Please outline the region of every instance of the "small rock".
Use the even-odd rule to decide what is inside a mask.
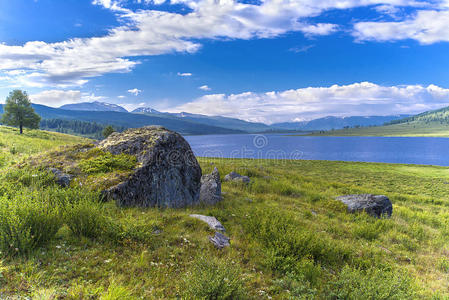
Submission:
[[[72,179],[72,176],[61,171],[55,168],[51,168],[50,170],[55,176],[56,183],[62,187],[69,187]]]
[[[316,211],[312,210],[311,211],[312,215],[317,216],[318,215]]]
[[[352,213],[364,211],[370,215],[377,218],[384,217],[391,217],[393,208],[391,202],[388,197],[383,195],[361,194],[356,195],[349,195],[337,197],[336,200],[340,201],[346,205],[350,213]]]
[[[240,181],[246,183],[250,183],[250,178],[247,176],[243,176],[233,171],[225,176],[224,180],[227,181]]]
[[[210,228],[214,230],[223,231],[224,233],[225,229],[224,227],[215,217],[200,215],[196,214],[192,214],[189,216],[200,220],[208,224]]]
[[[213,243],[215,247],[219,249],[223,249],[225,247],[230,246],[230,238],[221,233],[218,232],[217,231],[213,237],[209,237],[209,240]]]
[[[214,205],[222,200],[221,191],[221,184],[219,170],[215,167],[213,172],[211,174],[203,175],[201,179],[200,199],[200,203],[210,205]]]

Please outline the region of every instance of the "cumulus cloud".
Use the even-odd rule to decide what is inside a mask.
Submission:
[[[51,86],[66,87],[84,85],[90,78],[109,73],[130,72],[139,62],[135,57],[158,55],[177,52],[194,53],[200,48],[202,39],[220,39],[225,40],[236,39],[271,38],[290,32],[301,32],[307,36],[331,34],[339,29],[335,24],[319,23],[313,22],[310,18],[332,9],[342,9],[379,4],[392,5],[415,5],[420,1],[404,0],[329,0],[325,1],[307,0],[267,0],[256,3],[242,2],[234,0],[170,0],[167,4],[185,6],[187,13],[180,13],[157,10],[153,8],[134,11],[125,6],[130,1],[110,0],[94,0],[93,5],[99,5],[113,12],[122,25],[112,29],[106,35],[89,38],[74,38],[63,42],[51,43],[40,41],[32,41],[15,46],[0,43],[0,72],[15,70],[23,71],[23,74],[13,76],[11,80],[24,86],[42,87]],[[145,3],[159,4],[165,1],[149,1]]]
[[[204,86],[200,86],[199,89],[205,91],[211,91],[211,88],[207,85],[202,85]]]
[[[47,90],[41,92],[37,94],[30,95],[30,99],[33,103],[46,105],[54,107],[58,107],[62,105],[81,102],[82,96],[82,92],[75,90],[70,90],[66,91],[62,90]]]
[[[401,21],[387,22],[359,22],[354,25],[354,30],[353,35],[360,41],[376,41],[380,42],[410,39],[415,40],[422,44],[426,45],[441,42],[449,42],[449,1],[441,2],[437,9],[424,10],[420,10]],[[390,8],[390,14],[396,12]]]
[[[136,88],[128,90],[128,92],[134,95],[134,96],[138,96],[142,91]]]
[[[416,85],[383,86],[367,82],[362,82],[349,85],[335,85],[328,87],[313,87],[275,92],[257,93],[250,92],[229,95],[221,94],[206,95],[188,103],[170,109],[171,113],[184,111],[192,113],[211,115],[219,115],[244,119],[249,121],[269,123],[312,119],[330,115],[339,116],[359,115],[363,116],[376,115],[412,114],[447,106],[449,101],[449,90],[433,85],[426,86]]]

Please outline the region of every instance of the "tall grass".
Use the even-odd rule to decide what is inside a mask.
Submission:
[[[3,255],[15,255],[28,254],[38,247],[43,246],[53,238],[62,225],[62,213],[60,207],[51,200],[51,193],[45,190],[27,190],[18,193],[11,197],[4,195],[0,197],[0,250]]]

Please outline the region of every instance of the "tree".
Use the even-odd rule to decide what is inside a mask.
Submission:
[[[109,125],[103,129],[103,133],[102,131],[104,137],[106,138],[114,132],[115,132],[114,128],[110,125]]]
[[[18,126],[20,130],[20,134],[24,133],[23,132],[23,126],[32,129],[38,129],[40,123],[41,117],[35,113],[34,109],[31,107],[31,103],[26,92],[19,90],[13,90],[6,99],[6,103],[4,107],[4,113],[1,120],[4,124],[12,126]]]

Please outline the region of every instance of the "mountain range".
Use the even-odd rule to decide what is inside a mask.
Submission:
[[[271,132],[304,131],[339,129],[347,127],[368,126],[375,126],[401,119],[408,116],[404,115],[388,116],[353,117],[328,117],[316,119],[311,121],[278,123],[270,125],[259,123],[250,122],[238,119],[219,116],[209,116],[184,112],[178,113],[174,113],[160,112],[148,107],[142,107],[129,112],[124,108],[118,105],[101,102],[97,101],[63,105],[59,109],[38,104],[33,104],[34,109],[43,119],[52,120],[77,120],[85,122],[89,122],[112,125],[118,128],[126,128],[139,127],[149,125],[160,125],[185,135],[210,134],[266,133]],[[2,105],[0,107],[0,114],[3,110]]]
[[[356,127],[377,126],[397,120],[409,117],[409,115],[393,115],[389,116],[361,116],[339,117],[330,116],[309,121],[295,122],[277,123],[271,125],[277,128],[288,130],[305,131],[325,130],[340,129],[347,127]]]
[[[126,109],[118,105],[114,104],[107,103],[103,102],[95,101],[93,102],[87,102],[72,104],[67,104],[60,107],[60,109],[67,110],[92,111],[107,111],[124,112],[128,112]]]

